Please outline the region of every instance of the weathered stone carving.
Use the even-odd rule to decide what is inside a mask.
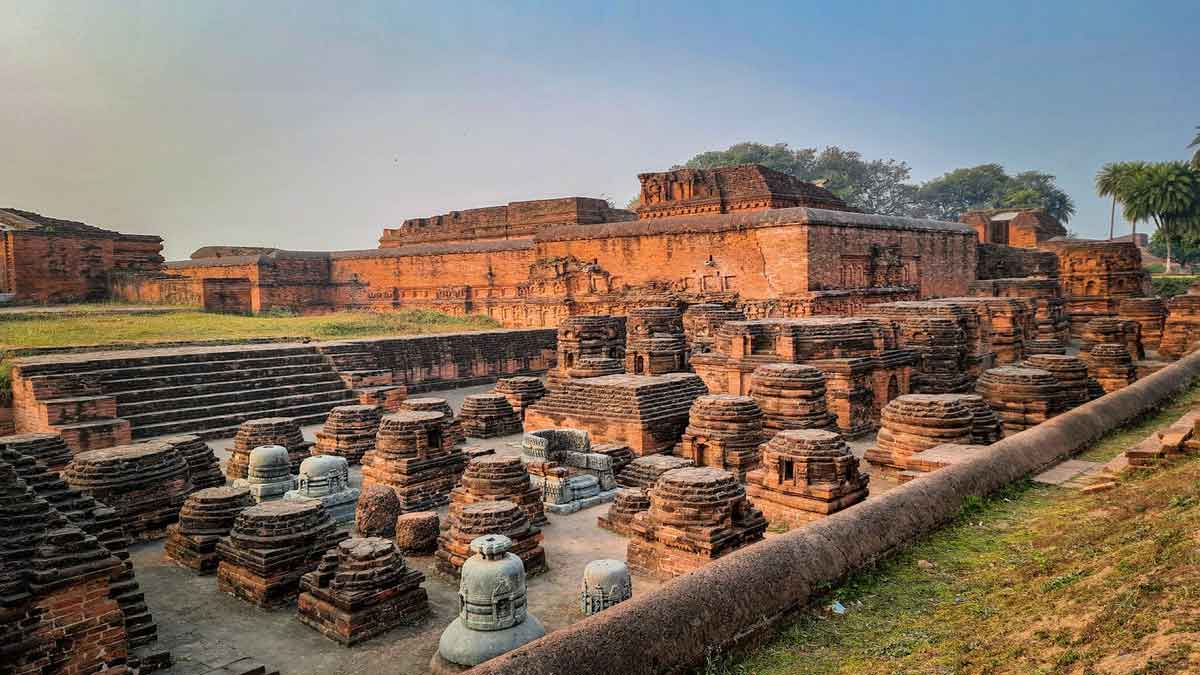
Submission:
[[[333,455],[323,455],[308,458],[302,462],[295,489],[284,494],[283,498],[287,500],[315,499],[321,502],[332,520],[338,524],[354,521],[356,505],[361,490],[350,485],[349,470],[348,463],[344,457]]]
[[[570,513],[613,500],[617,486],[612,466],[612,458],[607,455],[592,452],[588,432],[574,429],[550,429],[526,433],[522,445],[522,461],[526,464],[535,486],[540,489],[545,509],[553,513]]]
[[[770,522],[795,527],[846,508],[865,499],[868,493],[869,476],[859,471],[859,461],[838,434],[825,430],[807,429],[803,430],[785,430],[778,433],[764,446],[762,466],[747,476],[747,494]]]
[[[233,485],[246,487],[256,503],[281,499],[285,493],[295,487],[295,479],[290,472],[290,462],[286,447],[275,445],[257,447],[249,453],[246,478],[233,481]]]
[[[229,480],[246,478],[249,455],[255,448],[265,446],[281,446],[288,451],[291,474],[299,470],[300,463],[311,454],[312,443],[304,440],[298,423],[292,418],[273,417],[245,421],[240,425],[231,450],[231,455],[226,465],[226,475]]]
[[[632,581],[627,565],[621,560],[596,560],[588,563],[584,571],[580,596],[581,611],[586,617],[602,611],[632,597]]]

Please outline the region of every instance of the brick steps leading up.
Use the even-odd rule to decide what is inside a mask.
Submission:
[[[119,404],[126,406],[146,401],[156,401],[231,392],[259,391],[280,386],[281,381],[292,385],[326,383],[340,383],[341,379],[336,374],[323,371],[314,372],[311,367],[306,366],[301,370],[290,370],[277,373],[275,368],[267,371],[246,371],[243,377],[200,382],[183,375],[182,382],[170,384],[157,381],[165,386],[117,392],[113,394]],[[258,377],[249,377],[249,375],[261,375]]]
[[[334,392],[345,394],[345,388],[340,380],[335,377],[332,381],[289,383],[265,388],[176,397],[147,400],[130,403],[118,403],[121,416],[131,420],[137,426],[141,417],[147,415],[181,412],[197,408],[206,408],[216,413],[226,406],[249,405],[258,401],[274,399],[291,396],[316,395]]]
[[[201,418],[194,418],[182,421],[148,425],[137,428],[134,433],[135,438],[142,439],[182,434],[193,434],[207,440],[212,439],[233,437],[237,432],[239,425],[246,420],[270,417],[290,417],[302,426],[322,423],[333,407],[358,404],[358,399],[348,395],[347,399],[279,409],[272,409],[239,414]]]
[[[193,405],[189,399],[177,399],[179,406],[186,405],[190,407],[171,407],[166,409],[132,414],[120,413],[133,426],[134,437],[145,437],[138,431],[143,427],[162,423],[212,417],[218,417],[241,413],[258,413],[262,411],[289,408],[310,404],[353,399],[349,392],[341,387],[313,393],[284,395],[273,397],[255,397],[218,404],[209,404]],[[256,414],[248,418],[269,416]]]

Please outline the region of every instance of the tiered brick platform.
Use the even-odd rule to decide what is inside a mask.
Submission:
[[[401,405],[401,410],[408,411],[435,411],[443,414],[442,424],[444,429],[444,433],[452,445],[460,445],[466,443],[466,435],[461,422],[457,417],[446,399],[437,397],[419,397],[406,399]]]
[[[617,482],[621,487],[647,489],[652,488],[660,476],[668,471],[695,466],[692,460],[670,455],[657,454],[636,458],[622,471],[616,477]]]
[[[402,511],[423,511],[448,503],[450,493],[465,468],[466,459],[460,448],[454,445],[445,423],[445,414],[437,411],[400,411],[383,417],[374,449],[363,458],[362,485],[364,489],[375,484],[388,486],[396,491]]]
[[[828,410],[826,399],[826,376],[818,368],[797,364],[778,363],[760,366],[753,373],[749,392],[762,410],[764,434],[768,436],[785,429],[829,429],[835,426],[836,419]]]
[[[1041,340],[1043,346],[1048,347],[1052,342],[1064,347],[1070,338],[1070,322],[1066,314],[1062,287],[1057,279],[1043,277],[1039,278],[1001,278],[975,281],[970,284],[969,294],[973,296],[987,296],[1021,298],[1031,301],[1034,306],[1034,321],[1036,328],[1036,334],[1025,334],[1027,344],[1034,339]]]
[[[1104,344],[1117,344],[1126,346],[1132,357],[1136,359],[1145,358],[1140,342],[1140,326],[1135,322],[1130,321],[1126,322],[1115,318],[1101,317],[1090,321],[1083,327],[1080,343],[1080,357],[1090,365],[1090,352],[1095,345]]]
[[[1071,409],[1087,402],[1093,398],[1089,389],[1088,379],[1089,375],[1087,364],[1077,356],[1040,354],[1030,356],[1023,362],[1025,367],[1044,370],[1053,374],[1062,386],[1063,390],[1065,409]]]
[[[907,458],[916,452],[945,443],[971,443],[975,416],[957,395],[929,395],[916,394],[898,397],[884,408],[876,446],[867,451],[865,458],[871,464],[887,473],[898,473],[907,469]]]
[[[746,473],[757,467],[761,457],[759,447],[763,442],[763,412],[752,397],[717,394],[698,397],[691,406],[688,425],[674,454],[693,461],[697,466],[710,466],[734,473],[740,480],[744,480]]]
[[[649,509],[650,501],[648,491],[644,488],[638,488],[623,488],[618,490],[612,505],[606,513],[598,518],[598,526],[611,531],[622,536],[630,536],[630,526],[636,514]]]
[[[63,477],[71,487],[85,492],[115,509],[122,519],[126,534],[136,541],[158,539],[166,536],[166,526],[177,521],[179,511],[188,495],[193,491],[186,460],[174,446],[160,441],[90,451],[78,454],[63,472]]]
[[[762,466],[747,476],[747,494],[770,522],[795,527],[846,508],[867,498],[869,477],[859,470],[859,461],[838,434],[827,430],[788,430],[778,433],[764,446]]]
[[[236,518],[245,509],[255,504],[248,488],[226,486],[206,488],[194,493],[188,497],[180,511],[178,522],[168,527],[168,535],[164,548],[164,559],[201,574],[211,574],[216,572],[219,561],[216,550],[217,544],[230,533]]]
[[[520,418],[524,420],[525,410],[546,395],[547,389],[540,378],[527,376],[502,378],[497,381],[493,391],[504,396]]]
[[[659,580],[665,580],[691,572],[718,558],[762,539],[768,522],[747,498],[745,490],[731,473],[708,467],[694,467],[672,471],[661,476],[650,492],[650,507],[633,518],[626,559],[631,572]]]
[[[592,315],[581,315],[567,318],[560,323],[557,332],[557,365],[548,374],[548,385],[551,390],[557,389],[561,382],[573,376],[568,373],[586,359],[614,360],[616,368],[623,368],[626,336],[624,317]]]
[[[639,307],[630,309],[626,322],[625,371],[637,375],[658,375],[687,370],[687,344],[680,311],[673,307]]]
[[[1193,284],[1185,294],[1175,296],[1167,302],[1168,315],[1164,325],[1163,334],[1158,351],[1163,358],[1174,360],[1178,359],[1200,347],[1200,284]]]
[[[382,634],[398,626],[414,624],[429,614],[428,596],[422,585],[425,578],[421,572],[408,567],[392,542],[379,538],[354,538],[345,540],[326,552],[316,569],[301,578],[297,610],[299,620],[340,644],[350,646]]]
[[[346,535],[337,531],[335,524],[318,501],[281,501],[263,503],[243,510],[236,518],[231,533],[218,544],[217,550],[220,560],[217,575],[219,589],[262,608],[272,608],[288,603],[298,595],[301,576],[316,568],[326,550],[336,545]]]
[[[194,490],[198,490],[225,485],[226,479],[221,471],[219,461],[207,443],[198,436],[194,435],[181,435],[159,439],[160,441],[173,446],[181,453],[188,464],[191,482]]]
[[[1137,373],[1130,354],[1123,344],[1097,344],[1092,347],[1089,356],[1089,371],[1093,378],[1099,383],[1106,393],[1117,391],[1131,384],[1137,380]]]
[[[742,310],[715,303],[701,303],[689,305],[683,314],[682,321],[688,347],[689,354],[701,354],[711,351],[720,327],[724,322],[746,320],[746,315]]]
[[[0,437],[0,449],[8,449],[42,463],[48,470],[56,474],[61,472],[70,462],[73,456],[61,434],[47,432],[22,434]]]
[[[539,527],[545,526],[548,522],[544,512],[541,490],[531,482],[529,472],[518,456],[489,455],[472,459],[468,464],[459,484],[450,494],[450,513],[455,514],[466,505],[482,501],[507,501],[518,505],[525,511],[532,524]]]
[[[970,377],[975,378],[984,370],[993,366],[996,359],[991,342],[991,323],[979,310],[975,305],[945,301],[900,301],[873,305],[869,308],[870,314],[899,321],[905,318],[938,317],[950,319],[956,322],[963,331],[967,345],[966,370]]]
[[[224,346],[185,347],[40,356],[18,359],[14,369],[14,392],[18,431],[61,431],[76,451],[129,443],[130,439],[190,433],[206,438],[231,437],[244,420],[275,416],[292,417],[302,424],[319,423],[333,406],[354,403],[355,398],[315,346],[299,344],[273,343]]]
[[[367,405],[354,405],[334,407],[325,421],[323,428],[315,434],[316,440],[310,451],[314,455],[330,454],[344,457],[351,465],[360,463],[363,455],[374,447],[376,434],[379,428],[381,415],[379,407]]]
[[[521,418],[503,394],[495,393],[467,395],[463,401],[459,418],[466,436],[477,438],[490,438],[520,433],[523,429]]]
[[[1024,342],[1026,337],[1036,333],[1035,307],[1031,302],[1022,298],[977,296],[939,299],[936,302],[970,305],[974,305],[979,313],[982,321],[987,321],[991,348],[995,355],[995,362],[999,365],[1009,365],[1019,363],[1024,355]]]
[[[971,385],[971,378],[966,372],[968,348],[965,334],[957,321],[946,317],[927,317],[909,316],[898,321],[901,343],[918,353],[918,364],[912,378],[912,392],[924,394],[956,393],[967,391]]]
[[[668,452],[681,437],[688,420],[688,412],[693,401],[705,392],[705,385],[698,375],[671,373],[657,376],[631,375],[613,375],[588,379],[563,381],[559,390],[553,392],[527,410],[525,424],[527,430],[562,428],[575,428],[587,430],[595,441],[619,442],[627,444],[635,455],[643,455]]]
[[[1164,328],[1168,313],[1166,305],[1160,297],[1136,297],[1119,300],[1117,319],[1136,321],[1140,327],[1141,339],[1145,350],[1158,350],[1162,339]]]
[[[234,439],[231,455],[226,464],[226,477],[232,480],[246,477],[250,453],[256,448],[264,446],[280,446],[288,451],[290,470],[292,474],[297,473],[302,462],[311,455],[312,442],[305,441],[299,424],[295,419],[278,417],[249,420],[241,424]]]
[[[976,394],[957,394],[953,396],[962,403],[972,414],[971,443],[977,445],[988,445],[1002,439],[1003,429],[999,417],[981,396]]]
[[[545,551],[541,544],[543,536],[539,528],[531,524],[524,510],[512,502],[502,501],[483,501],[467,505],[448,518],[447,526],[438,538],[437,569],[448,576],[455,578],[459,576],[463,563],[472,555],[470,544],[474,539],[486,535],[497,534],[506,536],[514,543],[511,552],[522,559],[527,577],[539,574],[547,570]]]
[[[1000,417],[1006,435],[1014,434],[1041,423],[1066,410],[1064,387],[1051,372],[1039,369],[1008,366],[987,370],[978,380],[977,391]]]

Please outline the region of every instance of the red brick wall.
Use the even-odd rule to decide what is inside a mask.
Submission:
[[[249,314],[253,312],[252,289],[249,279],[243,278],[212,278],[202,280],[203,292],[203,306],[205,311],[212,312],[243,314]]]
[[[161,263],[161,241],[156,237],[118,236],[113,238],[61,235],[37,231],[13,231],[4,234],[5,269],[7,292],[13,292],[17,302],[55,303],[105,300],[109,295],[109,274],[115,271],[142,269],[156,269]]]

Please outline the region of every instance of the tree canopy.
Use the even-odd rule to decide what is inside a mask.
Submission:
[[[1035,171],[1026,171],[1010,177],[1000,164],[988,164],[955,170],[919,186],[911,182],[911,170],[906,162],[894,159],[866,159],[858,152],[837,147],[795,149],[784,143],[768,144],[747,142],[734,145],[724,150],[707,151],[694,156],[682,166],[690,168],[713,168],[739,164],[756,163],[808,181],[818,181],[852,206],[874,213],[956,220],[964,211],[979,208],[1022,207],[1041,207],[1065,224],[1075,212],[1074,204],[1068,195],[1056,186],[1054,175]]]

